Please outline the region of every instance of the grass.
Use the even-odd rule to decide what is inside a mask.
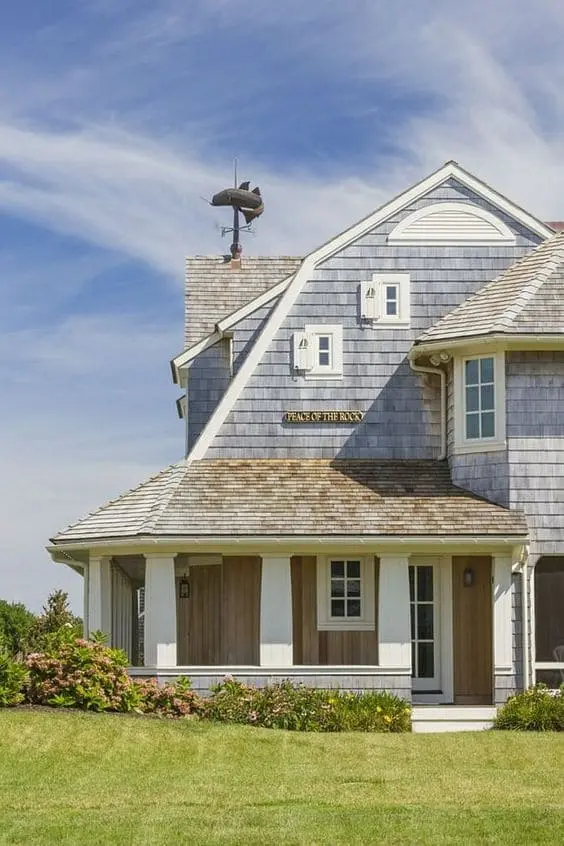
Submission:
[[[559,844],[564,842],[564,735],[491,732],[439,735],[297,734],[253,728],[80,713],[17,709],[0,711],[0,844],[147,845],[152,844],[261,844],[418,844]]]

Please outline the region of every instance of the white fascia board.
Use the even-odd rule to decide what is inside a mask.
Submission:
[[[500,550],[507,555],[507,550],[527,542],[528,534],[521,534],[436,536],[430,535],[405,536],[383,535],[294,536],[290,535],[278,536],[155,536],[69,541],[46,547],[51,556],[65,554],[87,550],[92,554],[143,554],[154,555],[156,545],[162,554],[189,552],[195,548],[199,553],[209,550],[218,554],[239,554],[242,549],[252,549],[255,553],[283,554],[295,554],[309,552],[335,551],[344,548],[352,554],[356,550],[361,550],[363,554],[388,554],[405,555],[413,548],[415,554],[440,550],[444,555],[449,547],[456,548],[457,552],[463,549],[475,554],[479,550]]]
[[[173,382],[183,387],[183,378],[180,372],[182,368],[196,357],[202,352],[222,339],[223,335],[217,329],[212,333],[204,338],[195,345],[184,351],[170,361],[173,378]]]
[[[171,360],[171,365],[174,384],[182,384],[182,375],[179,371],[202,352],[222,339],[225,333],[242,320],[264,305],[277,297],[288,287],[294,276],[293,275],[286,277],[277,284],[232,313],[216,323],[214,331],[193,346],[184,351]]]
[[[306,257],[283,294],[262,332],[207,423],[186,459],[188,463],[203,458],[243,390],[303,287],[317,265],[352,243],[396,213],[448,179],[454,177],[491,202],[506,211],[532,230],[546,238],[553,234],[552,230],[464,171],[454,162],[449,162],[441,168],[344,232],[322,245]]]
[[[277,297],[286,290],[296,274],[292,274],[282,280],[273,287],[269,289],[217,323],[216,330],[223,333],[231,329],[238,323],[269,302]]]
[[[421,356],[430,354],[440,350],[454,350],[464,354],[480,351],[480,353],[499,350],[526,350],[559,349],[564,347],[564,334],[519,334],[511,335],[500,333],[488,334],[431,340],[413,346],[408,355],[409,360],[415,360]]]

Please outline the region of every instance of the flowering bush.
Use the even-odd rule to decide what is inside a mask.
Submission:
[[[549,690],[544,684],[538,684],[524,692],[510,697],[507,701],[499,710],[494,723],[494,729],[508,729],[524,731],[564,731],[564,685],[557,691]]]
[[[371,691],[354,693],[337,690],[325,690],[293,685],[287,681],[261,688],[254,688],[231,679],[227,679],[214,688],[212,697],[203,703],[203,711],[206,717],[219,721],[252,724],[270,728],[280,728],[299,731],[370,731],[393,732],[409,731],[411,727],[410,709],[405,701],[387,692],[377,692]]]
[[[20,663],[9,658],[7,654],[0,651],[0,707],[11,706],[17,705],[24,700],[23,688],[27,675],[25,667]]]
[[[99,641],[91,641],[74,637],[71,629],[67,634],[64,630],[54,634],[46,652],[29,654],[25,662],[29,673],[26,689],[28,702],[38,704],[81,708],[97,711],[118,711],[125,712],[138,709],[141,704],[140,691],[128,675],[126,669],[128,662],[126,654],[122,650],[110,648]]]
[[[184,717],[199,713],[202,709],[202,703],[199,697],[191,688],[190,680],[184,677],[180,677],[173,683],[159,686],[155,679],[141,680],[135,682],[141,700],[140,710],[146,713],[167,717]]]

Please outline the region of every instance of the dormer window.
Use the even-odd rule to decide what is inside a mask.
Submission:
[[[455,453],[471,452],[490,451],[505,448],[505,362],[503,352],[457,358],[454,363],[455,387]]]

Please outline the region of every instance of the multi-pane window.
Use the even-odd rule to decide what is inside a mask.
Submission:
[[[433,566],[409,566],[409,575],[410,604],[412,645],[412,674],[414,678],[430,679],[434,678],[435,620],[435,614],[433,572]]]
[[[316,336],[317,344],[317,365],[320,367],[332,367],[332,335],[323,335],[321,334]]]
[[[330,617],[338,619],[353,619],[362,617],[361,560],[331,560],[330,565]]]
[[[385,316],[392,317],[398,316],[399,310],[399,287],[395,284],[390,285],[385,285]]]
[[[465,360],[464,365],[465,434],[467,440],[490,438],[495,437],[495,370],[493,357],[484,357]]]

